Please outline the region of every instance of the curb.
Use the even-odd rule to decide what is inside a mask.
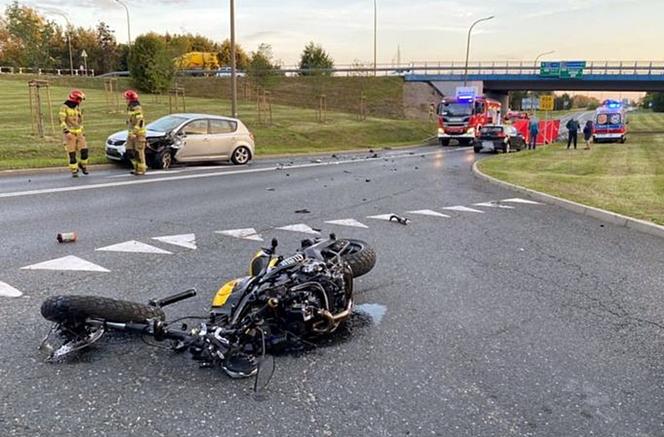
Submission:
[[[68,167],[64,166],[52,167],[33,168],[1,170],[0,173],[0,177],[16,176],[49,174],[66,173],[70,173]],[[92,171],[112,169],[117,165],[111,164],[97,164],[93,165],[88,165],[88,168]]]
[[[497,179],[480,171],[476,162],[472,165],[472,170],[475,176],[485,181],[502,187],[506,187],[518,192],[525,194],[532,198],[546,203],[555,205],[579,214],[591,217],[607,223],[625,227],[644,233],[659,237],[664,239],[664,226],[659,225],[608,211],[598,208],[585,205],[530,189]]]

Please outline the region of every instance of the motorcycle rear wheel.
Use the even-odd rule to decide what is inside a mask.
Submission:
[[[364,275],[371,271],[375,265],[376,261],[376,253],[374,249],[370,247],[367,243],[361,240],[353,239],[341,239],[337,241],[341,244],[349,243],[349,244],[345,252],[341,254],[341,258],[348,264],[352,271],[353,279]]]
[[[100,319],[110,322],[124,323],[135,322],[144,322],[149,319],[165,320],[165,313],[159,308],[133,302],[95,296],[69,295],[71,296],[58,296],[50,297],[43,302],[41,309],[42,316],[48,320],[58,323],[79,323],[88,318]]]

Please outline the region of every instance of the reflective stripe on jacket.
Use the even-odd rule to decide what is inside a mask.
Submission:
[[[144,136],[146,132],[143,112],[140,105],[129,105],[127,109],[128,118],[127,120],[128,130],[130,135],[140,135]]]
[[[83,132],[82,119],[82,114],[80,108],[77,106],[72,108],[66,104],[63,104],[60,109],[58,114],[59,118],[60,126],[63,130],[67,130],[75,134],[80,134]]]

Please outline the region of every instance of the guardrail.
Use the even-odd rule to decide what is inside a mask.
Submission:
[[[45,75],[68,76],[72,73],[69,68],[64,69],[48,69],[25,67],[18,67],[0,66],[0,74],[30,74]],[[94,76],[96,72],[92,69],[84,70],[76,69],[72,72],[74,76]]]

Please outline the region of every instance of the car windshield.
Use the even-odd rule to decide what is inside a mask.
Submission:
[[[463,103],[444,103],[442,110],[442,115],[449,116],[467,116],[472,114],[472,108],[471,104]]]
[[[161,132],[169,132],[187,120],[187,118],[183,117],[169,115],[161,118],[149,124],[145,127],[149,130]]]

